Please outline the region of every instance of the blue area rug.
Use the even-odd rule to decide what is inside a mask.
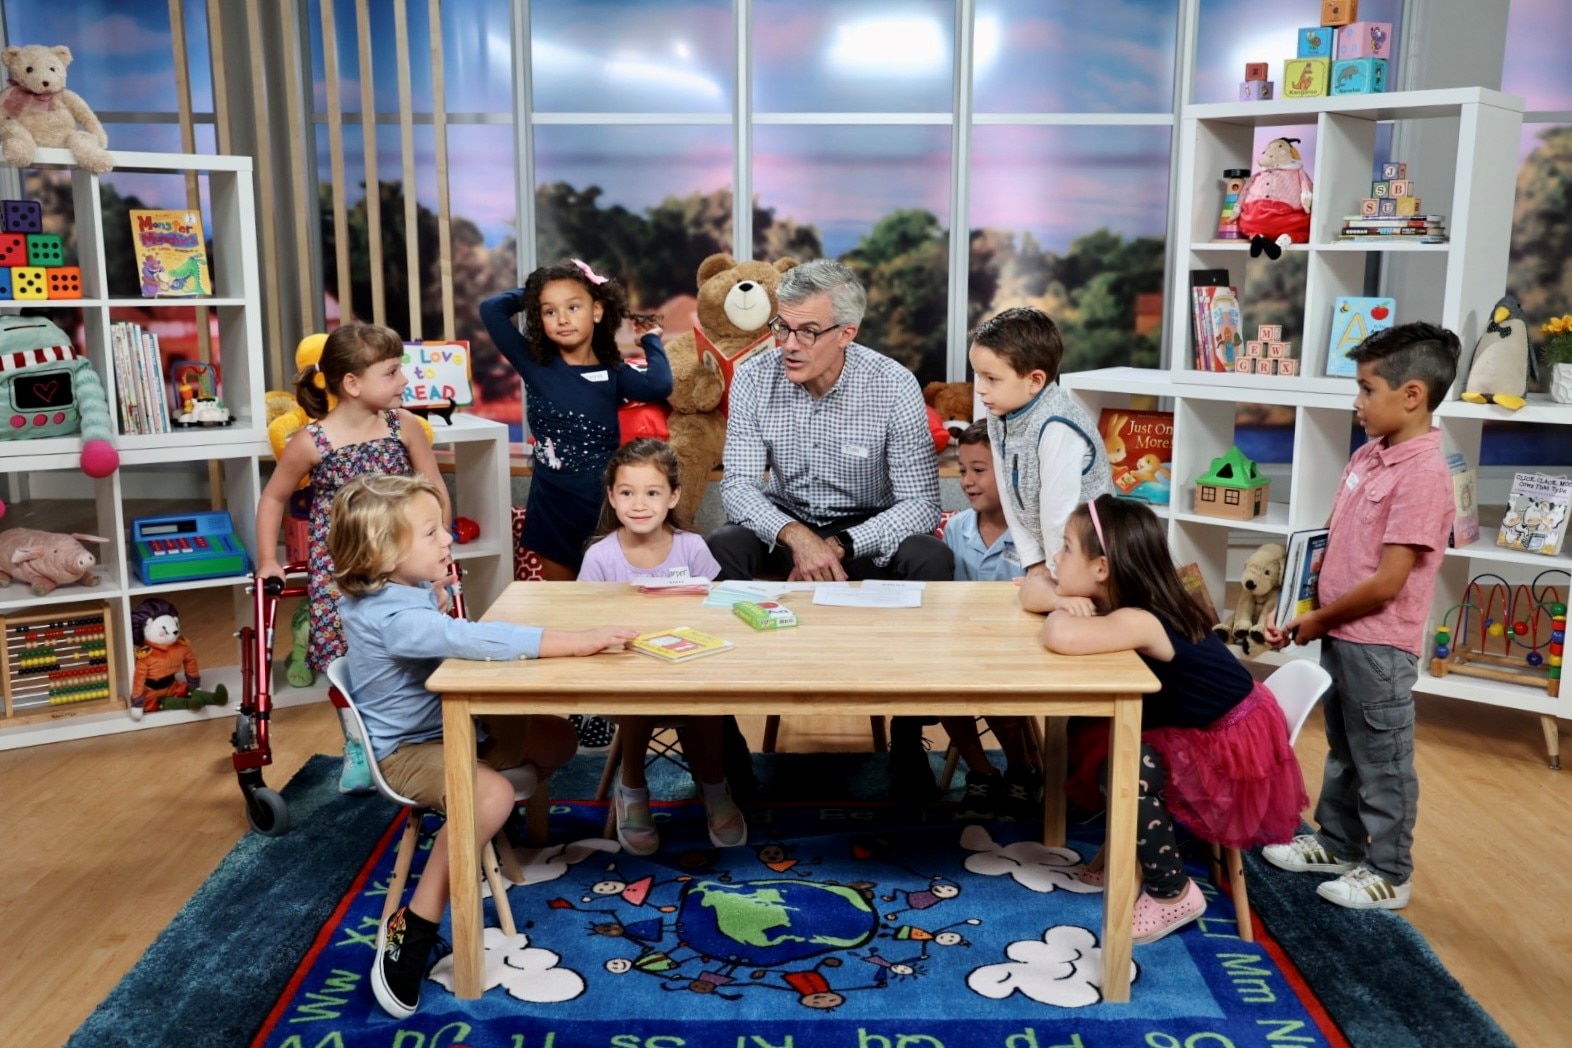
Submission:
[[[487,991],[479,1001],[460,1002],[450,994],[451,960],[438,961],[413,1019],[392,1021],[374,1003],[366,976],[392,861],[393,809],[376,798],[342,798],[335,792],[336,761],[315,757],[284,791],[297,828],[283,838],[247,837],[75,1036],[72,1045],[255,1044],[297,1048],[342,1045],[670,1048],[698,1046],[948,1046],[1151,1045],[1509,1045],[1399,916],[1342,911],[1314,897],[1314,880],[1253,865],[1252,901],[1271,936],[1254,945],[1238,941],[1231,904],[1209,887],[1204,919],[1159,943],[1136,948],[1132,1005],[1101,1004],[1100,895],[1084,893],[1065,872],[1097,847],[1097,826],[1079,827],[1068,850],[1043,848],[1018,824],[959,827],[942,806],[916,813],[858,801],[760,804],[750,814],[751,846],[717,851],[708,846],[698,804],[660,806],[665,849],[651,860],[626,856],[598,836],[605,808],[576,802],[554,805],[551,848],[528,854],[526,884],[508,891],[520,935],[503,937],[486,902]],[[883,776],[877,759],[860,755],[780,755],[758,760],[764,792],[866,797]],[[600,759],[582,756],[552,782],[557,796],[591,795]],[[652,780],[656,796],[682,795],[680,780],[664,774]]]

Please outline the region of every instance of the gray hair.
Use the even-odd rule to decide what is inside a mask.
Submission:
[[[866,306],[866,293],[856,275],[849,267],[832,259],[818,259],[794,267],[783,275],[777,291],[777,304],[796,305],[819,295],[828,295],[831,302],[831,322],[838,325],[859,325],[863,318]]]

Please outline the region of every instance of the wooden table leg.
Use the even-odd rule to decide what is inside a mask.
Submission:
[[[454,995],[461,999],[479,999],[483,990],[483,942],[475,806],[477,773],[476,734],[468,696],[448,696],[443,698],[444,748],[451,907],[455,977]]]
[[[1102,954],[1104,963],[1103,998],[1110,1002],[1129,1002],[1133,909],[1139,885],[1136,854],[1141,706],[1141,695],[1122,695],[1115,698],[1115,712],[1111,727]]]
[[[1052,847],[1064,847],[1067,831],[1065,788],[1067,775],[1067,716],[1044,716],[1040,758],[1043,782],[1043,843]]]

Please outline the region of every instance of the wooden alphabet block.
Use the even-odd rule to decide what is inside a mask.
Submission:
[[[1412,195],[1412,191],[1413,181],[1405,179],[1395,179],[1390,181],[1390,188],[1389,195],[1393,197],[1406,197]]]
[[[1330,70],[1330,60],[1323,58],[1299,59],[1285,59],[1282,92],[1284,98],[1315,97],[1327,95]]]
[[[1281,340],[1282,336],[1282,329],[1281,325],[1275,324],[1262,324],[1258,326],[1258,339],[1263,342],[1269,343]]]
[[[1274,81],[1262,79],[1242,81],[1240,86],[1239,101],[1271,100],[1274,96]]]
[[[22,266],[12,268],[13,297],[17,300],[42,300],[47,298],[47,289],[46,270],[41,267]]]
[[[1373,217],[1378,214],[1379,204],[1379,200],[1373,198],[1366,198],[1361,201],[1360,212],[1361,216],[1366,217]]]
[[[1407,165],[1403,162],[1390,162],[1382,164],[1382,172],[1381,177],[1386,180],[1407,178]]]
[[[1248,356],[1243,356],[1235,359],[1234,366],[1236,372],[1243,373],[1253,373],[1256,358]]]
[[[1246,342],[1246,357],[1259,358],[1264,356],[1264,349],[1265,343],[1257,340],[1250,340]]]
[[[1323,26],[1343,26],[1353,22],[1357,19],[1357,0],[1322,0],[1320,21]]]
[[[1245,66],[1245,72],[1244,79],[1247,81],[1265,81],[1268,76],[1268,63],[1262,62],[1248,62]]]
[[[1400,216],[1410,216],[1420,214],[1421,198],[1410,196],[1396,198],[1396,214]]]
[[[1397,213],[1396,210],[1396,199],[1389,197],[1379,201],[1379,206],[1378,217],[1395,217]]]
[[[1258,376],[1269,376],[1274,374],[1274,361],[1269,358],[1262,358],[1256,361],[1256,369],[1254,373]]]
[[[1336,30],[1322,26],[1301,27],[1297,31],[1297,44],[1296,57],[1303,58],[1321,57],[1326,58],[1332,57]]]
[[[1284,341],[1275,341],[1268,344],[1268,357],[1276,359],[1284,358],[1290,355],[1291,347],[1291,343]]]
[[[1391,24],[1383,22],[1353,22],[1340,27],[1337,32],[1335,59],[1372,58],[1390,59]]]
[[[1278,358],[1276,364],[1277,374],[1290,376],[1299,374],[1299,361],[1290,357]]]
[[[1390,181],[1376,181],[1372,183],[1372,189],[1371,196],[1379,200],[1390,196]]]

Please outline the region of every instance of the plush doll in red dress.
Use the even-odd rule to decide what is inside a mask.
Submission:
[[[1258,158],[1258,169],[1246,182],[1241,192],[1238,226],[1241,233],[1250,238],[1252,258],[1264,253],[1271,259],[1277,259],[1286,243],[1308,243],[1313,189],[1312,181],[1304,169],[1296,138],[1277,138],[1269,141]]]

